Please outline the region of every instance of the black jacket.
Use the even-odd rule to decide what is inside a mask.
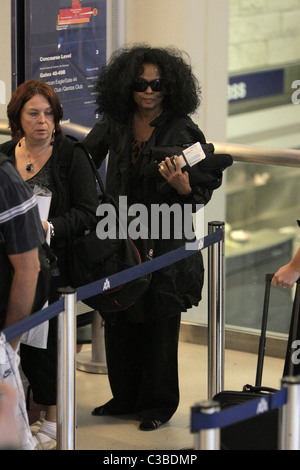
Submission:
[[[204,186],[192,186],[192,194],[187,197],[180,196],[172,187],[167,187],[162,177],[145,177],[145,168],[155,159],[155,147],[175,145],[182,146],[199,141],[205,144],[205,136],[189,117],[173,118],[165,112],[151,123],[155,128],[154,132],[147,143],[137,164],[131,165],[132,122],[124,126],[105,118],[94,126],[83,142],[99,167],[109,151],[106,179],[106,191],[116,198],[121,195],[128,197],[128,206],[137,203],[143,203],[150,211],[153,204],[168,204],[168,206],[179,204],[183,208],[187,203],[190,210],[195,210],[197,204],[205,205],[211,199],[212,191]],[[204,274],[202,254],[198,253],[153,273],[152,281],[150,287],[141,303],[133,308],[132,320],[143,321],[156,320],[176,313],[185,311],[200,301]],[[154,257],[175,249],[184,244],[186,240],[185,235],[182,230],[179,238],[174,237],[172,221],[170,223],[170,237],[166,239],[161,239],[154,240]]]
[[[69,260],[68,245],[70,238],[76,238],[85,233],[85,231],[94,227],[96,223],[96,210],[99,202],[94,178],[89,161],[83,149],[78,146],[74,146],[74,142],[70,139],[61,135],[57,135],[54,142],[52,155],[50,159],[50,165],[53,182],[53,187],[49,188],[52,192],[52,197],[49,215],[49,219],[53,224],[55,231],[55,236],[51,241],[51,247],[58,258],[58,262],[62,278],[59,282],[63,285],[69,284]],[[0,145],[0,150],[15,162],[15,147],[18,141],[14,139]]]

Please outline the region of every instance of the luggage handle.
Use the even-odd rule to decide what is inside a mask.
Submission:
[[[265,291],[261,331],[259,346],[257,366],[255,385],[257,387],[261,387],[263,367],[266,345],[266,337],[267,323],[271,286],[271,282],[274,276],[274,273],[267,273],[265,277],[266,284]],[[292,367],[293,365],[290,359],[292,352],[292,342],[296,339],[299,320],[300,296],[300,277],[296,283],[296,290],[293,305],[291,322],[286,357],[283,375],[292,375]]]
[[[245,392],[249,392],[258,393],[263,392],[274,393],[278,391],[279,390],[273,389],[275,388],[257,386],[253,386],[249,384],[245,384],[247,385],[244,385],[243,390]]]

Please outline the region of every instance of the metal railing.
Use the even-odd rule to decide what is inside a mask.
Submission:
[[[215,153],[226,153],[232,155],[233,159],[236,162],[266,164],[293,167],[300,167],[300,150],[294,149],[282,149],[271,147],[267,147],[248,145],[229,143],[218,143],[214,142]]]
[[[10,135],[10,129],[9,129],[7,120],[1,119],[0,120],[0,135]]]
[[[228,143],[213,142],[215,149],[215,153],[230,154],[235,162],[254,163],[266,164],[293,167],[300,167],[300,149],[283,149],[272,147],[268,147]],[[63,123],[62,126],[64,132],[73,136],[81,140],[87,135],[90,130],[90,128],[74,123]],[[0,119],[0,135],[10,135],[10,131],[7,120]]]

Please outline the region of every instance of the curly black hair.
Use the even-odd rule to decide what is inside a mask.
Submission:
[[[160,70],[160,76],[163,80],[164,88],[164,97],[162,105],[164,110],[169,112],[176,116],[181,116],[190,114],[195,112],[200,103],[201,90],[197,80],[192,71],[187,54],[175,48],[154,48],[148,45],[136,45],[132,47],[124,47],[114,53],[111,57],[107,65],[103,67],[95,86],[95,90],[97,94],[97,112],[118,121],[122,123],[128,122],[128,118],[133,112],[135,108],[135,103],[133,99],[133,90],[132,86],[134,81],[143,72],[142,65],[145,63],[155,64]],[[185,55],[187,60],[183,60]]]

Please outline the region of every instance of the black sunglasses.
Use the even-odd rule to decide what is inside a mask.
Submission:
[[[150,81],[148,81],[142,78],[139,78],[133,82],[133,90],[137,92],[145,92],[148,87],[150,86],[153,92],[158,92],[162,91],[163,87],[162,86],[162,79],[158,78]]]

